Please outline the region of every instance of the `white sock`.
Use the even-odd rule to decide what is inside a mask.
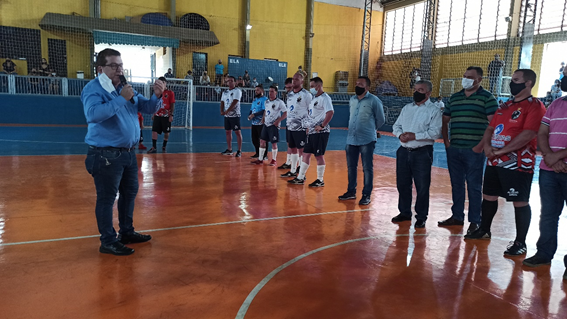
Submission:
[[[292,173],[296,173],[297,171],[297,165],[299,161],[299,156],[296,152],[296,154],[291,154],[291,171]]]
[[[277,149],[272,149],[272,160],[273,160],[277,161],[277,157],[278,149],[276,148]]]
[[[291,154],[289,153],[287,153],[287,156],[285,164],[290,165],[291,165]]]
[[[326,165],[317,165],[317,179],[322,182],[323,182],[324,173]]]
[[[299,173],[297,177],[299,179],[304,180],[305,178],[306,173],[310,165],[302,161],[300,165],[300,168]]]
[[[259,150],[259,155],[258,160],[262,161],[264,157],[265,151],[266,153],[266,148],[264,148],[260,147]]]

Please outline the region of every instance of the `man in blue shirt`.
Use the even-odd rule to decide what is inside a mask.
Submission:
[[[166,85],[159,80],[154,83],[154,94],[149,100],[135,92],[130,84],[122,84],[119,76],[123,76],[123,63],[118,51],[111,49],[105,49],[98,54],[96,62],[97,77],[86,85],[82,92],[81,97],[88,126],[88,131],[84,141],[89,145],[85,166],[94,179],[97,196],[95,212],[101,241],[100,252],[117,255],[129,255],[135,251],[123,244],[146,242],[152,238],[148,235],[143,235],[134,231],[133,222],[134,203],[138,190],[138,166],[134,147],[140,139],[140,129],[136,113],[154,114],[159,108],[158,102]],[[118,238],[113,225],[113,205],[118,192],[120,195],[118,201],[119,233]]]
[[[369,93],[371,82],[369,78],[365,76],[360,76],[357,80],[355,90],[356,95],[349,100],[350,116],[348,128],[346,149],[348,173],[348,187],[347,192],[339,197],[340,200],[356,199],[357,175],[357,169],[359,158],[362,157],[362,162],[364,174],[364,186],[361,199],[358,205],[368,205],[371,200],[370,198],[373,186],[373,154],[378,134],[377,130],[385,123],[383,106],[381,101],[375,96]]]
[[[263,127],[262,120],[265,108],[265,103],[267,99],[264,95],[265,91],[262,85],[258,85],[255,89],[255,98],[252,103],[250,113],[247,119],[251,121],[251,134],[252,142],[256,150],[255,154],[250,157],[252,158],[259,158],[260,138]]]
[[[215,65],[215,85],[220,86],[221,86],[224,72],[224,66],[221,59],[219,59],[217,65]]]

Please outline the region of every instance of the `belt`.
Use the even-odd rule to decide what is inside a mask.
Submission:
[[[428,147],[432,147],[432,145],[424,145],[422,146],[413,148],[405,147],[404,147],[408,152],[412,152],[417,151],[424,148]]]
[[[136,149],[133,147],[129,148],[111,147],[98,147],[89,145],[89,149],[96,150],[102,150],[119,151],[123,151],[128,152],[133,151]]]

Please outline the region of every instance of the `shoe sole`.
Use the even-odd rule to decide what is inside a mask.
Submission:
[[[489,240],[492,238],[490,237],[474,238],[472,238],[464,237],[464,240]]]
[[[392,223],[398,223],[407,222],[411,222],[411,219],[406,219],[408,220],[396,220],[398,221],[391,220]]]
[[[136,251],[132,250],[131,252],[125,253],[116,253],[110,250],[106,250],[106,249],[99,248],[99,252],[105,254],[109,254],[117,256],[127,256],[132,254]]]
[[[355,197],[350,197],[346,198],[337,198],[340,200],[353,200],[357,198]]]
[[[363,203],[359,202],[359,205],[364,206],[366,206],[370,204],[372,202]]]
[[[523,261],[522,264],[526,266],[534,268],[537,267],[542,266],[551,265],[551,262],[546,263],[534,264],[536,263],[531,263]]]
[[[309,187],[324,187],[324,183],[323,185],[311,185],[310,183]]]
[[[438,227],[447,227],[460,226],[464,226],[464,222],[463,224],[453,224],[449,225],[441,224],[438,223]]]

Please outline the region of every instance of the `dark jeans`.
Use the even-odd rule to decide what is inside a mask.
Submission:
[[[375,147],[375,141],[365,145],[346,145],[345,151],[346,151],[348,174],[348,187],[347,191],[350,193],[356,193],[357,181],[357,170],[359,158],[360,156],[362,158],[362,162],[364,175],[364,186],[362,194],[370,196],[373,188],[373,155]]]
[[[539,174],[539,181],[541,204],[541,214],[539,227],[540,235],[537,245],[537,254],[548,259],[552,259],[557,249],[558,234],[558,226],[559,218],[562,212],[563,208],[567,201],[567,173],[557,173],[540,169]]]
[[[468,222],[480,224],[481,220],[482,186],[485,163],[486,159],[484,153],[476,153],[470,149],[450,147],[446,149],[448,166],[451,183],[453,204],[451,209],[453,217],[458,220],[464,221],[465,187],[465,180],[468,193],[469,204],[468,211]]]
[[[100,240],[103,245],[107,245],[117,241],[116,231],[113,227],[113,206],[117,193],[119,193],[118,205],[119,229],[121,234],[134,231],[133,222],[133,216],[134,204],[138,189],[138,166],[135,151],[105,150],[89,148],[85,164],[87,171],[93,176],[97,194],[97,198],[95,212],[99,231],[101,235]]]
[[[252,142],[254,146],[256,151],[255,154],[259,154],[260,140],[263,125],[252,125],[251,130],[251,136]]]
[[[415,183],[417,194],[415,206],[416,215],[417,219],[425,221],[427,219],[429,206],[429,195],[431,180],[431,170],[433,158],[433,146],[429,145],[410,151],[404,147],[400,146],[396,153],[396,182],[399,195],[398,208],[401,215],[412,217],[411,205],[412,207],[412,183]]]

